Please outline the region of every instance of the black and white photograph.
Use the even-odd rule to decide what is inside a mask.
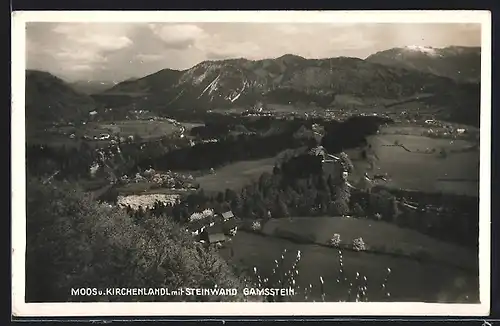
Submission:
[[[12,156],[13,312],[19,316],[28,315],[378,315],[487,315],[490,307],[490,90],[491,31],[489,13],[480,11],[306,12],[60,12],[18,12],[13,14],[12,79]]]

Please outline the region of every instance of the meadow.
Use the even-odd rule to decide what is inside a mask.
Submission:
[[[196,180],[200,185],[200,187],[206,192],[216,192],[223,191],[226,189],[231,189],[236,191],[251,183],[253,181],[257,179],[265,172],[271,172],[274,166],[276,158],[272,157],[258,160],[245,161],[241,161],[229,164],[218,169],[216,169],[214,174],[207,174],[196,178]]]
[[[412,135],[381,134],[369,137],[368,142],[372,147],[378,158],[374,160],[374,172],[369,171],[369,163],[361,159],[359,149],[347,151],[353,161],[355,170],[350,178],[353,183],[359,182],[364,172],[379,174],[387,174],[389,180],[384,184],[389,187],[430,192],[444,192],[477,197],[479,189],[479,150],[466,150],[474,144],[464,140],[451,140]],[[440,155],[442,149],[446,150],[446,155]],[[397,142],[405,147],[393,146]]]
[[[157,138],[171,134],[180,129],[177,126],[167,121],[149,120],[123,120],[119,121],[116,121],[112,123],[88,123],[82,131],[86,133],[90,136],[98,135],[102,133],[119,134],[122,136],[137,135],[145,139]]]
[[[477,273],[471,273],[437,263],[427,262],[361,252],[339,251],[335,249],[314,245],[298,244],[282,239],[246,232],[239,232],[227,246],[221,250],[221,254],[233,264],[244,270],[250,271],[255,267],[263,277],[272,277],[272,270],[285,249],[290,253],[285,258],[285,265],[291,265],[295,257],[295,252],[300,251],[301,259],[297,267],[296,286],[300,288],[309,287],[312,291],[307,299],[302,295],[297,295],[291,299],[297,301],[321,301],[323,291],[325,301],[348,301],[350,283],[356,283],[356,273],[359,279],[366,277],[366,292],[367,301],[432,302],[478,302],[478,278]],[[340,254],[342,254],[343,273],[340,272]],[[320,276],[324,282],[322,292]],[[387,283],[388,268],[391,271]],[[387,284],[384,290],[381,284]]]
[[[98,137],[102,134],[118,135],[122,137],[134,136],[138,136],[145,140],[154,139],[169,135],[180,130],[180,128],[174,124],[167,121],[133,120],[122,120],[113,122],[88,122],[87,124],[78,126],[68,126],[52,127],[45,130],[39,130],[30,132],[27,136],[29,144],[48,144],[55,147],[60,146],[75,147],[79,147],[83,141],[91,147],[105,147],[109,145],[109,140],[83,140],[83,136],[94,137]],[[194,124],[188,124],[188,128],[192,128]],[[73,139],[69,137],[72,134],[76,135]]]
[[[362,237],[368,248],[377,252],[411,257],[424,256],[434,261],[439,261],[471,270],[477,270],[478,266],[477,252],[452,244],[440,241],[413,230],[401,228],[388,222],[356,218],[340,217],[293,217],[291,218],[271,219],[263,225],[262,233],[270,236],[282,234],[295,235],[302,237],[313,234],[315,238],[315,243],[327,245],[334,234],[340,234],[341,244],[349,246],[353,239]]]

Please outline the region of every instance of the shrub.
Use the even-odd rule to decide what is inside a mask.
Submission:
[[[189,221],[191,222],[203,219],[204,218],[206,217],[201,213],[196,212],[194,213],[189,217]]]
[[[202,211],[201,214],[204,217],[202,218],[212,217],[214,214],[214,210],[212,209],[206,209]]]
[[[366,246],[362,238],[363,237],[361,237],[354,239],[352,242],[352,249],[356,251],[362,251],[366,250]]]
[[[251,230],[254,231],[260,231],[262,228],[261,222],[257,221],[253,221],[251,225]]]
[[[336,233],[336,235],[335,233],[331,239],[330,239],[329,243],[331,246],[336,247],[338,248],[341,242],[340,236],[341,235]]]
[[[26,301],[31,302],[61,302],[77,300],[104,301],[212,301],[243,300],[243,297],[189,297],[185,296],[149,297],[71,297],[70,288],[95,287],[99,288],[118,287],[137,288],[164,287],[168,288],[195,287],[206,288],[215,286],[231,288],[242,286],[240,281],[224,261],[211,249],[202,249],[189,235],[170,219],[164,216],[156,217],[147,214],[136,223],[124,210],[97,203],[69,183],[62,183],[46,185],[31,181],[27,185]]]

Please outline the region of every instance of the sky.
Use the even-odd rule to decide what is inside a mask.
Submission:
[[[131,78],[142,77],[165,68],[181,70],[188,69],[205,60],[217,60],[231,58],[261,59],[278,57],[285,54],[294,54],[309,58],[323,58],[344,56],[364,58],[378,51],[411,45],[428,46],[439,48],[453,45],[460,46],[481,46],[480,24],[428,23],[417,24],[413,23],[297,23],[293,24],[273,23],[69,23],[29,22],[26,27],[26,68],[47,71],[68,81],[121,81]]]

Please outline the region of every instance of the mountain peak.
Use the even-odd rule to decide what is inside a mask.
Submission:
[[[289,54],[289,53],[276,58],[276,60],[305,60],[305,58],[301,56],[293,54]]]
[[[480,59],[481,47],[475,47],[451,46],[443,48],[436,48],[428,46],[411,45],[399,48],[394,48],[387,50],[378,52],[369,56],[364,60],[374,63],[407,69],[418,70],[423,72],[450,78],[460,81],[471,82],[478,82],[480,79]]]
[[[437,51],[438,50],[434,48],[429,46],[411,45],[409,45],[404,47],[404,49],[408,51],[418,52],[430,55],[438,55]]]

